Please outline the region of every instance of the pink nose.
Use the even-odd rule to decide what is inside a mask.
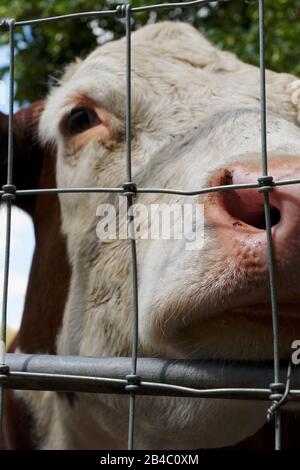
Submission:
[[[266,240],[264,202],[263,194],[256,189],[239,189],[215,194],[208,196],[206,207],[208,218],[214,229],[225,253],[240,257],[240,262],[253,265],[267,266],[266,249]],[[269,194],[272,235],[275,253],[280,264],[292,263],[296,256],[300,261],[300,186],[294,185],[275,186]],[[258,179],[262,173],[258,166],[254,167],[239,165],[235,165],[224,171],[220,172],[212,181],[212,185],[229,184],[240,184],[257,183]],[[294,161],[286,160],[270,167],[269,173],[273,176],[274,182],[300,178],[300,165],[297,169]]]

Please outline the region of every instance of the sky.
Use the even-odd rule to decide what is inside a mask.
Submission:
[[[34,245],[34,237],[32,224],[28,215],[24,212],[14,207],[12,214],[12,223],[11,256],[9,282],[8,305],[8,316],[7,318],[8,326],[14,330],[18,329],[20,324],[23,308],[27,282],[32,256]],[[5,241],[6,215],[5,206],[0,207],[0,309],[2,309],[3,281]],[[0,82],[0,111],[8,113],[8,77],[5,77],[2,84]],[[0,67],[6,65],[8,61],[8,52],[7,47],[0,47]]]

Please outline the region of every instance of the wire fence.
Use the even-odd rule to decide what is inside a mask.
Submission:
[[[6,184],[2,188],[0,195],[6,207],[6,224],[0,354],[0,389],[1,428],[2,430],[4,389],[57,390],[102,393],[120,393],[129,395],[128,450],[134,449],[135,399],[137,394],[257,400],[267,400],[271,403],[268,412],[268,420],[274,419],[275,427],[275,449],[281,449],[281,407],[289,400],[300,400],[300,375],[296,369],[293,373],[293,388],[291,384],[291,363],[288,367],[280,365],[277,296],[272,238],[269,193],[276,186],[283,185],[300,184],[299,178],[275,182],[268,172],[266,105],[265,56],[264,0],[258,0],[259,16],[261,145],[261,156],[262,172],[257,181],[250,184],[234,184],[205,188],[201,188],[197,191],[184,191],[173,188],[140,188],[135,184],[132,173],[131,154],[131,17],[145,11],[203,6],[214,0],[199,0],[187,2],[169,3],[134,8],[128,3],[111,10],[76,13],[61,16],[22,21],[7,19],[1,22],[2,30],[8,31],[10,55],[9,74],[9,114],[7,172]],[[132,206],[134,197],[140,193],[174,194],[192,196],[221,191],[256,188],[263,194],[269,268],[270,297],[272,309],[273,347],[273,364],[266,364],[254,369],[251,366],[231,363],[226,366],[226,373],[220,373],[220,364],[216,361],[186,361],[138,358],[139,315],[137,255],[133,214],[127,217],[131,232],[132,286],[132,303],[133,313],[132,338],[132,358],[95,358],[6,354],[6,336],[11,234],[11,210],[14,199],[19,196],[67,193],[120,193],[126,197],[128,209]],[[26,26],[41,26],[47,23],[79,18],[96,18],[103,16],[111,16],[124,19],[126,27],[126,180],[122,187],[108,188],[62,188],[18,190],[13,183],[13,124],[14,102],[14,36],[16,28]],[[188,376],[185,372],[186,366],[190,372]]]

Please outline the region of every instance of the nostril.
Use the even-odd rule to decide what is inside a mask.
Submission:
[[[271,227],[272,227],[278,224],[280,220],[281,216],[279,209],[275,207],[271,207],[270,209]]]
[[[235,190],[224,193],[224,202],[226,210],[232,217],[246,224],[261,230],[265,230],[266,226],[265,221],[265,213],[262,195],[257,192],[257,190],[251,189],[247,189],[243,190]],[[279,209],[271,205],[270,210],[271,227],[272,227],[279,223],[281,216]]]
[[[260,229],[264,230],[266,229],[265,216],[264,210],[263,209],[263,213],[255,220],[251,223],[250,223],[245,220],[245,223],[252,225],[257,228]],[[280,211],[275,207],[270,207],[270,215],[271,227],[272,227],[278,224],[280,220],[281,216],[280,215]]]

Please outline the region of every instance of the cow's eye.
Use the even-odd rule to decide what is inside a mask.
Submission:
[[[66,127],[69,135],[75,135],[83,132],[93,127],[101,122],[98,116],[95,111],[89,108],[76,108],[72,110],[67,119]]]

